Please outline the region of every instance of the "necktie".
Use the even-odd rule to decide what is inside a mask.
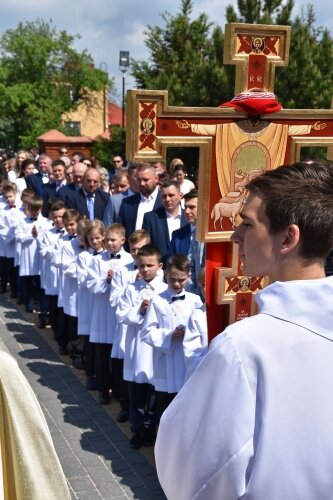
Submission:
[[[121,255],[119,254],[112,254],[111,252],[110,257],[110,259],[120,259],[121,257]]]
[[[86,196],[87,206],[89,214],[89,219],[92,220],[94,219],[94,198],[93,194],[89,194],[87,195]]]
[[[182,295],[176,295],[171,297],[171,302],[173,302],[179,300],[183,300],[185,299],[185,295],[184,294]]]

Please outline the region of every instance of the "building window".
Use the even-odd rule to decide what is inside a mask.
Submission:
[[[64,125],[67,135],[73,136],[77,136],[81,135],[81,122],[72,121],[68,121],[64,123]]]

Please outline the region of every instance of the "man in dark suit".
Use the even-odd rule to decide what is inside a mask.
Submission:
[[[123,199],[127,197],[131,196],[138,192],[138,186],[136,176],[137,164],[134,163],[129,165],[128,169],[123,168],[112,178],[118,185],[119,189],[118,193],[110,197],[108,204],[105,211],[104,216],[103,222],[106,227],[113,223],[117,221],[118,216],[121,204]],[[128,185],[124,189],[122,186],[126,180]]]
[[[123,224],[126,230],[126,239],[132,234],[134,230],[142,228],[144,214],[162,206],[161,202],[160,193],[157,186],[158,180],[154,167],[150,164],[146,163],[140,163],[137,168],[136,177],[139,189],[139,192],[131,196],[125,197],[122,201],[118,215],[117,222]]]
[[[98,219],[103,220],[104,212],[110,195],[101,189],[100,190],[101,180],[100,173],[96,168],[90,167],[86,171],[83,177],[81,188],[70,196],[67,200],[68,207],[76,209],[80,214],[86,216],[89,220]]]
[[[159,247],[164,262],[169,252],[170,244],[173,231],[174,231],[187,224],[184,211],[180,204],[182,196],[178,182],[171,179],[168,179],[162,183],[160,190],[161,190],[161,195],[162,207],[145,214],[144,217],[142,228],[148,231],[151,238],[151,242]]]
[[[77,191],[82,187],[83,176],[86,171],[88,167],[84,163],[80,162],[73,165],[73,182],[68,183],[64,186],[59,189],[57,193],[57,197],[63,201],[67,207],[68,203],[67,200]]]
[[[41,154],[38,159],[38,168],[39,172],[31,175],[26,178],[27,188],[33,189],[36,196],[40,196],[43,197],[44,193],[44,187],[49,181],[49,176],[51,173],[51,165],[52,161],[50,157],[45,154]]]
[[[188,224],[173,232],[169,250],[168,256],[179,253],[188,256],[190,249],[191,241],[195,233],[197,213],[198,193],[196,189],[194,189],[189,192],[183,196],[185,216]]]
[[[55,199],[59,190],[66,185],[65,172],[65,163],[61,159],[57,159],[52,162],[52,169],[53,181],[48,183],[44,185],[43,202],[43,216],[48,217],[49,212],[48,205],[48,199]]]

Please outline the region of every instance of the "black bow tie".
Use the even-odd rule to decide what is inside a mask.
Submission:
[[[138,267],[135,263],[133,266],[134,271],[135,270],[139,269],[138,268]]]
[[[76,234],[72,235],[68,235],[69,239],[70,240],[71,240],[76,237]]]
[[[176,295],[171,297],[171,302],[173,302],[177,300],[183,300],[185,299],[185,295],[184,294],[182,295]]]
[[[55,231],[58,233],[62,233],[63,235],[65,231],[63,230],[65,229],[62,229],[59,228]]]
[[[37,221],[37,217],[30,217],[30,221]]]
[[[111,252],[110,257],[110,259],[120,259],[121,257],[121,255],[119,254],[112,254]]]
[[[94,250],[93,255],[95,256],[100,254],[102,252]]]

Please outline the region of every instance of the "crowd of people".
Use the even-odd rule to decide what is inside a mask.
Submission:
[[[92,158],[76,153],[70,156],[66,148],[60,148],[58,159],[52,160],[46,153],[34,157],[30,152],[22,151],[2,165],[0,208],[0,292],[5,293],[9,287],[10,296],[29,313],[38,312],[38,328],[51,327],[61,355],[71,357],[75,368],[85,370],[87,390],[98,390],[100,404],[109,404],[111,396],[120,402],[118,422],[130,420],[133,432],[130,443],[135,448],[154,444],[156,431],[161,415],[179,391],[207,349],[207,337],[204,298],[204,244],[196,241],[196,225],[198,194],[194,183],[186,178],[186,170],[180,159],[173,160],[171,170],[167,171],[165,162],[143,163],[125,162],[119,154],[113,158],[113,167],[109,173]]]

